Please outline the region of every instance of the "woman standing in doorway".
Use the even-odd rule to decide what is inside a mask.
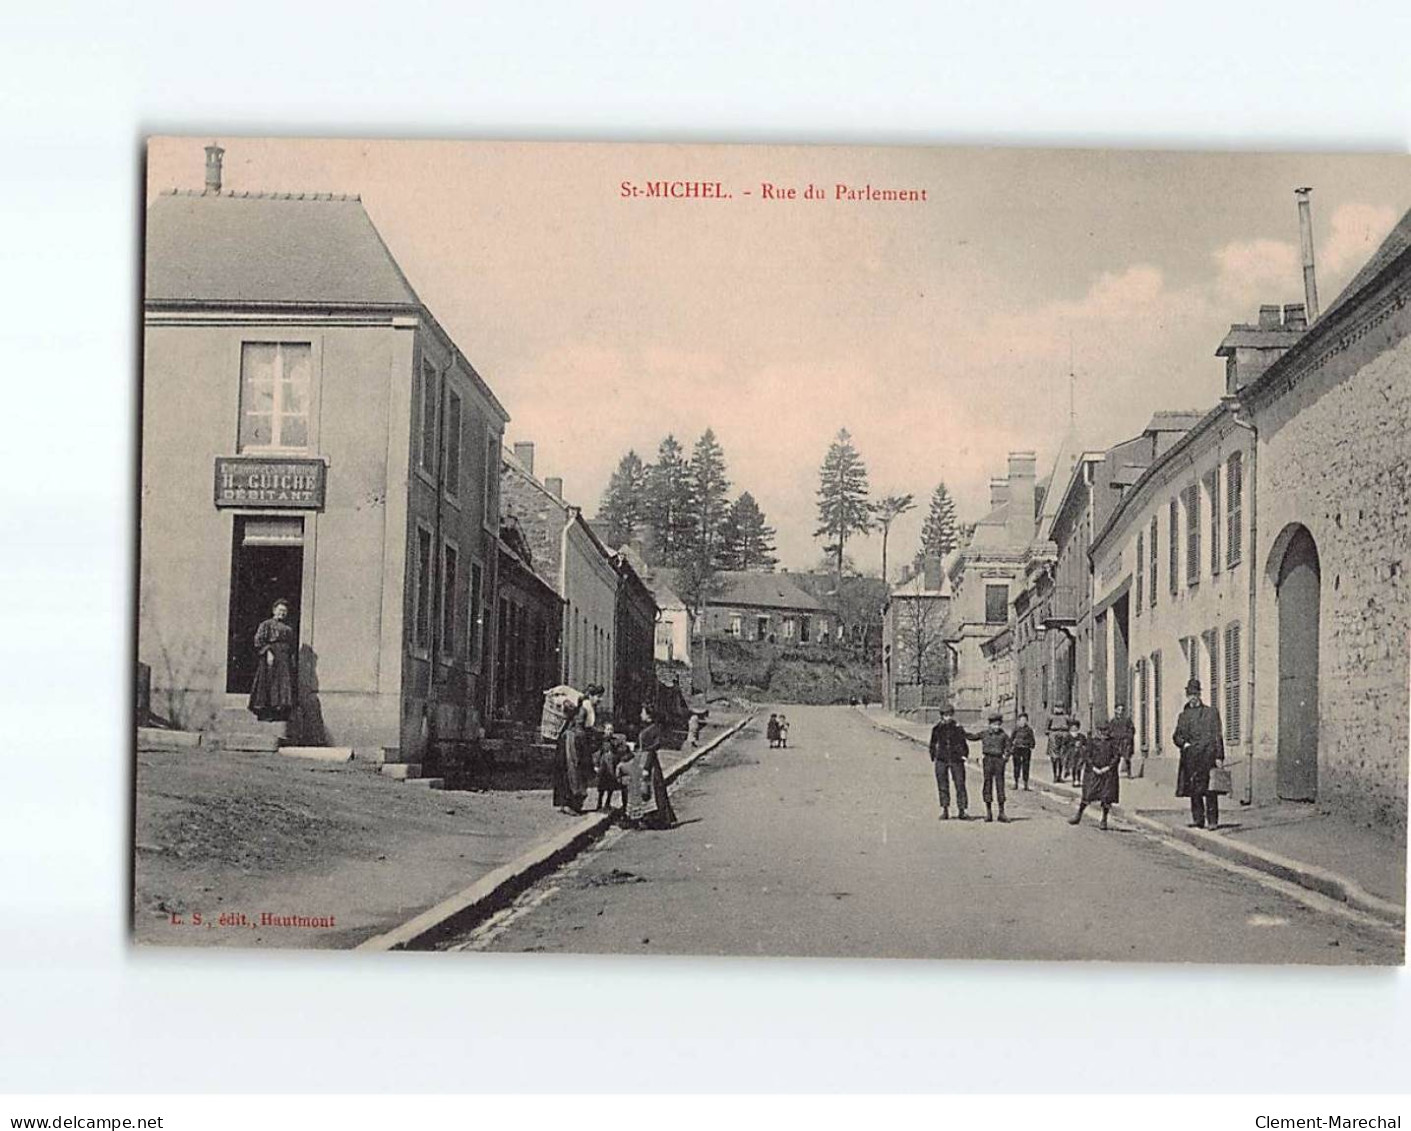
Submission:
[[[259,625],[254,637],[254,648],[259,658],[248,702],[248,708],[260,721],[288,721],[295,703],[295,630],[288,622],[290,608],[288,600],[280,598],[273,604],[270,617]]]

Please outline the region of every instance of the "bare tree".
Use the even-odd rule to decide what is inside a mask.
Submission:
[[[901,596],[892,598],[896,605],[895,618],[895,634],[899,668],[904,664],[916,685],[948,683],[947,651],[944,639],[946,602],[937,598]]]

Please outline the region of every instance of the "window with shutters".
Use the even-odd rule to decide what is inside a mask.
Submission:
[[[1210,570],[1212,578],[1219,574],[1221,569],[1220,546],[1220,518],[1219,469],[1218,464],[1206,477],[1207,490],[1210,508]]]
[[[418,463],[420,468],[426,475],[434,477],[436,469],[437,443],[437,421],[439,394],[438,375],[433,365],[427,360],[422,366],[420,378],[417,384]]]
[[[1007,622],[1008,616],[1008,587],[1004,585],[985,585],[986,624],[1003,624]]]
[[[1140,749],[1144,751],[1149,749],[1150,736],[1149,727],[1149,715],[1150,705],[1147,666],[1145,659],[1139,659],[1136,663],[1136,671],[1135,675],[1137,687],[1138,717],[1137,721]]]
[[[1233,622],[1225,627],[1225,656],[1224,717],[1226,742],[1239,743],[1241,734],[1241,625],[1237,622]]]
[[[1161,651],[1157,650],[1151,657],[1152,697],[1153,734],[1152,747],[1159,752],[1162,740],[1162,658]]]
[[[1242,542],[1242,452],[1235,452],[1228,459],[1226,465],[1226,563],[1231,568],[1241,561]]]
[[[1180,560],[1179,555],[1179,505],[1177,499],[1173,497],[1169,504],[1168,539],[1168,585],[1170,593],[1174,595],[1178,593]]]
[[[458,657],[459,631],[457,592],[459,580],[459,549],[455,542],[446,539],[443,545],[441,589],[442,615],[440,650],[443,661],[452,662]]]
[[[445,450],[444,464],[445,474],[444,491],[449,500],[456,501],[460,495],[462,454],[463,404],[460,394],[452,390],[447,393],[446,430],[444,438]]]
[[[1149,603],[1151,607],[1155,607],[1157,603],[1158,579],[1158,541],[1159,515],[1153,514],[1150,524],[1149,537],[1150,570],[1149,585]]]
[[[1221,674],[1219,666],[1219,629],[1213,628],[1202,633],[1207,662],[1208,677],[1204,682],[1206,693],[1206,703],[1217,704],[1221,685]]]
[[[1201,555],[1200,536],[1200,489],[1198,484],[1193,484],[1185,490],[1186,552],[1186,586],[1193,586],[1199,584]]]
[[[1134,614],[1140,616],[1143,608],[1144,586],[1145,550],[1143,534],[1139,532],[1137,536],[1136,549]]]

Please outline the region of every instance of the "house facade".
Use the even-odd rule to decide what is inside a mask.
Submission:
[[[603,706],[610,716],[615,708],[615,648],[619,575],[611,554],[591,529],[580,508],[563,500],[562,479],[550,478],[541,482],[534,474],[534,445],[520,442],[513,452],[502,452],[503,515],[516,521],[533,556],[536,571],[553,589],[564,603],[560,642],[559,681],[580,689],[596,683],[604,688]]]
[[[940,558],[932,556],[925,558],[921,572],[905,577],[892,589],[883,610],[882,683],[885,708],[915,717],[932,717],[950,702],[952,658],[946,638],[947,615],[952,591]]]
[[[496,580],[500,436],[509,417],[490,389],[410,287],[356,197],[225,193],[220,188],[220,150],[212,146],[213,182],[206,192],[159,196],[147,211],[137,659],[151,666],[154,710],[182,727],[237,731],[252,725],[245,706],[255,669],[254,632],[278,596],[287,600],[298,639],[297,706],[288,731],[293,741],[386,750],[389,760],[419,761],[429,743],[474,737],[488,708],[487,655],[495,640],[483,608]]]
[[[1411,216],[1409,212],[1339,297],[1288,353],[1234,391],[1256,439],[1245,481],[1258,501],[1257,527],[1246,538],[1249,576],[1254,585],[1253,614],[1245,646],[1252,651],[1246,729],[1265,786],[1280,797],[1326,805],[1404,838],[1406,832],[1408,691],[1411,680],[1411,456]]]
[[[496,615],[496,644],[492,690],[491,717],[531,725],[539,722],[543,701],[542,692],[559,682],[564,603],[555,590],[535,572],[532,552],[515,524],[503,525],[500,542]]]
[[[831,640],[837,619],[820,600],[792,580],[787,572],[723,571],[715,575],[713,587],[702,614],[696,621],[696,632],[701,635],[780,644],[814,644]]]
[[[986,679],[989,663],[981,646],[1010,624],[1011,603],[1023,582],[1024,557],[1034,536],[1040,500],[1036,488],[1036,455],[1032,452],[1013,452],[1008,456],[1007,476],[990,480],[990,512],[977,523],[970,540],[949,558],[947,569],[952,594],[949,611],[947,638],[953,651],[952,699],[958,721],[970,726],[982,719],[985,713]]]

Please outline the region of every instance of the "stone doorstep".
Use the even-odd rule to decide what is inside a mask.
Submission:
[[[224,733],[208,735],[207,741],[210,746],[217,749],[239,752],[273,753],[279,751],[280,739],[273,734],[250,733]]]
[[[137,731],[137,747],[139,751],[148,750],[167,750],[196,748],[202,745],[203,736],[200,732],[171,730],[161,728],[139,727]]]
[[[443,790],[446,786],[443,778],[435,777],[437,778],[413,778],[403,779],[405,784],[415,787],[423,787],[430,790]]]
[[[339,762],[347,762],[353,759],[354,753],[351,747],[288,746],[281,746],[278,751],[281,755],[318,761]]]
[[[395,763],[385,762],[378,768],[381,774],[395,780],[413,780],[421,777],[421,763]]]

